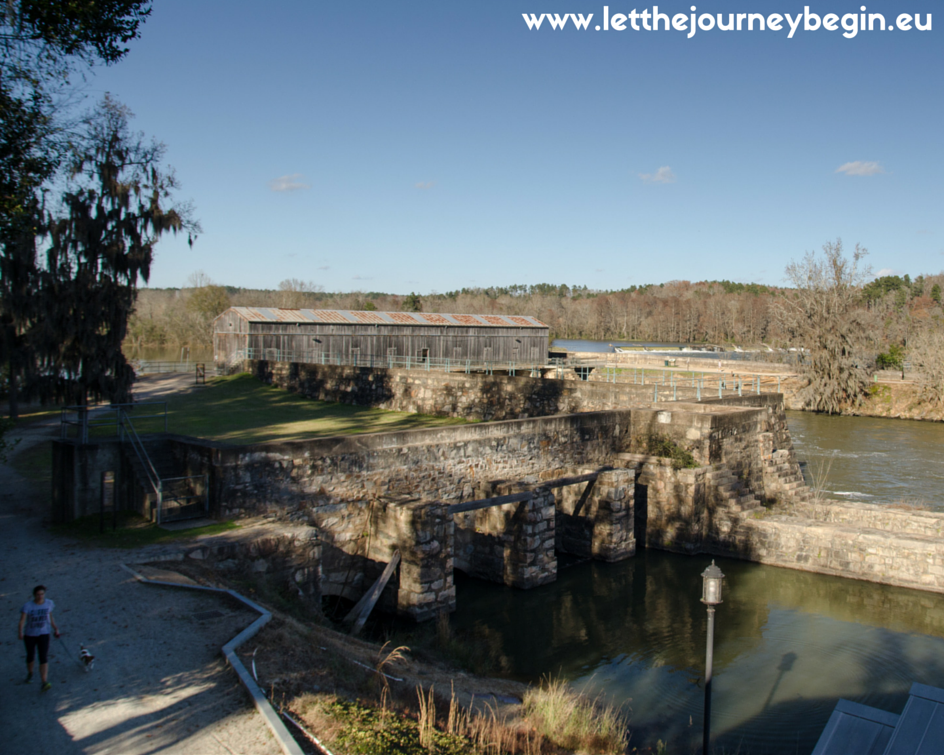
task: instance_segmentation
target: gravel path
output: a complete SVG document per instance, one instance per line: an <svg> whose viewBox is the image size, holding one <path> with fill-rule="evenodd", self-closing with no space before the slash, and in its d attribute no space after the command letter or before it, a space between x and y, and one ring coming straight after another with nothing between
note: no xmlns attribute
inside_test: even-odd
<svg viewBox="0 0 944 755"><path fill-rule="evenodd" d="M42 525L50 501L7 465L0 465L0 612L6 628L0 635L0 751L7 755L94 753L104 755L144 755L157 752L178 755L277 755L282 752L220 654L220 647L257 617L230 598L140 584L118 564L146 559L146 552L95 548L50 533ZM40 693L37 673L32 684L25 684L25 652L15 633L21 607L30 597L33 585L43 583L56 606L54 615L63 633L64 645L53 639L50 652L50 692ZM59 427L46 423L15 433L23 438L17 452L56 435ZM94 669L86 674L75 659L82 643L97 657ZM184 386L180 378L153 381L159 390Z"/></svg>

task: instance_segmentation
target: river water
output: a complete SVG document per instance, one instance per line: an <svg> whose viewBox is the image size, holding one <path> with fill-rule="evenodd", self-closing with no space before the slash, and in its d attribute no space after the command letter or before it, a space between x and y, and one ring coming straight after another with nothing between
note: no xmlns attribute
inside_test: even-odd
<svg viewBox="0 0 944 755"><path fill-rule="evenodd" d="M798 458L807 462L807 471L813 482L821 479L823 488L829 496L874 503L913 504L944 510L944 423L864 417L839 417L800 412L788 412L788 423Z"/></svg>
<svg viewBox="0 0 944 755"><path fill-rule="evenodd" d="M718 753L798 755L810 753L838 699L845 698L900 714L913 681L944 687L944 596L726 559L716 559L725 574L725 602L717 609L712 735ZM550 673L625 708L630 716L634 747L654 746L659 739L669 742L669 753L700 752L707 611L700 602L701 573L711 559L641 550L635 558L618 564L563 562L557 583L525 592L459 577L453 628L485 645L499 673L533 683ZM808 461L811 476L823 476L825 492L838 498L892 504L912 502L944 510L944 424L868 418L832 417L793 412L787 416L799 458Z"/></svg>

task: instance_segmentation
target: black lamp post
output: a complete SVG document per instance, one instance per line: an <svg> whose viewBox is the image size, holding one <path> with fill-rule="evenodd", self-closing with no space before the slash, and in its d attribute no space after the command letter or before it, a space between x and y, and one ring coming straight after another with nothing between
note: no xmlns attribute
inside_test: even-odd
<svg viewBox="0 0 944 755"><path fill-rule="evenodd" d="M712 559L711 565L702 573L703 583L703 591L701 600L707 607L708 616L705 689L703 748L703 755L709 755L710 726L711 688L713 659L714 620L715 606L722 603L722 583L724 576Z"/></svg>

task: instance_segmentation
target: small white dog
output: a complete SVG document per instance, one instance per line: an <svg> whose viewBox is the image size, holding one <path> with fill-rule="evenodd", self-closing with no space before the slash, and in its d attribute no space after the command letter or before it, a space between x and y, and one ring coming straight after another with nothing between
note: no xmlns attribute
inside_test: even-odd
<svg viewBox="0 0 944 755"><path fill-rule="evenodd" d="M84 670L87 672L91 671L93 667L95 658L83 644L80 648L79 658L84 665Z"/></svg>

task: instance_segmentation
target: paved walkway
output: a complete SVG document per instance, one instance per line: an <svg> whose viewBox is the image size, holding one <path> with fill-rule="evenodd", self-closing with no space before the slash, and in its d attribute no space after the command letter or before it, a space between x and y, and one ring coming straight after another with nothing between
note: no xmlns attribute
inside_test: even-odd
<svg viewBox="0 0 944 755"><path fill-rule="evenodd" d="M142 553L90 547L52 534L42 526L50 501L5 464L0 467L0 638L0 749L6 755L52 754L143 755L160 752L175 755L278 755L281 751L219 652L222 646L257 616L228 598L140 584L118 564L142 558ZM41 694L37 676L32 684L25 684L25 653L15 634L21 605L30 598L32 587L41 583L47 586L47 596L56 603L55 617L62 631L64 644L52 640L49 678L54 688ZM29 426L17 451L57 435L58 423ZM85 644L97 658L94 669L87 674L69 654L77 657L80 644ZM174 380L165 378L141 386L163 391ZM136 397L141 401L148 391L139 390Z"/></svg>

